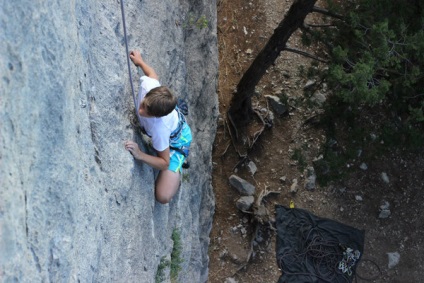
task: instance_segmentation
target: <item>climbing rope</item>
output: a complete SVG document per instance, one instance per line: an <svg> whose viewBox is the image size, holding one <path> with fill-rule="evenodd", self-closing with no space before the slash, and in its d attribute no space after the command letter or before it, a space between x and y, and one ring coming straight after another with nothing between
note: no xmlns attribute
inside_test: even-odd
<svg viewBox="0 0 424 283"><path fill-rule="evenodd" d="M337 241L325 239L325 237L315 228L309 231L304 237L303 241L304 245L296 252L287 251L285 254L279 255L278 264L283 274L291 276L299 276L303 278L317 278L322 282L353 282L355 266L358 262L360 257L360 252L344 246ZM314 270L308 270L308 272L290 272L284 264L290 261L294 266L303 264L312 266Z"/></svg>
<svg viewBox="0 0 424 283"><path fill-rule="evenodd" d="M127 62L128 67L129 77L134 104L136 107L136 100L133 83L132 78L131 68L129 55L128 44L127 40L125 14L123 0L120 0L122 17L124 34L124 38L126 50L126 54Z"/></svg>

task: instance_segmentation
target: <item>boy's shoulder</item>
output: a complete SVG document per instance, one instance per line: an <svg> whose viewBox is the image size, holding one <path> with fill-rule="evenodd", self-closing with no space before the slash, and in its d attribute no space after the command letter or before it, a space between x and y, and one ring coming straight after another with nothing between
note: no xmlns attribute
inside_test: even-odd
<svg viewBox="0 0 424 283"><path fill-rule="evenodd" d="M145 75L144 75L140 77L140 79L142 82L151 83L159 83L159 81L157 79L149 77Z"/></svg>
<svg viewBox="0 0 424 283"><path fill-rule="evenodd" d="M152 89L153 88L161 86L160 82L156 79L147 76L143 76L140 78L141 82L141 86L148 91Z"/></svg>

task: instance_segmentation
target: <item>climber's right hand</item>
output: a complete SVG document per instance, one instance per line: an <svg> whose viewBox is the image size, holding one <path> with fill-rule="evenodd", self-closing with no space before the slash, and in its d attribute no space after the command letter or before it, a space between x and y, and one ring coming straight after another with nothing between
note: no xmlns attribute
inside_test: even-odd
<svg viewBox="0 0 424 283"><path fill-rule="evenodd" d="M134 51L131 51L129 55L131 59L135 66L140 66L141 68L141 64L143 63L143 60L140 52L136 50L132 50Z"/></svg>
<svg viewBox="0 0 424 283"><path fill-rule="evenodd" d="M130 140L126 141L125 140L124 146L125 144L125 149L129 151L135 159L141 159L142 154L143 154L139 148L138 144Z"/></svg>

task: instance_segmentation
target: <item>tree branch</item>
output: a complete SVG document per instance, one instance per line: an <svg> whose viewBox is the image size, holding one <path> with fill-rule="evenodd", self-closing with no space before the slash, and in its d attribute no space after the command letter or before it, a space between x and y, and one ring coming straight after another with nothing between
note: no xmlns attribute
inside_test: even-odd
<svg viewBox="0 0 424 283"><path fill-rule="evenodd" d="M319 61L323 63L328 63L329 61L318 57L314 55L301 50L296 49L287 47L285 47L284 50L287 51L302 55L309 58Z"/></svg>
<svg viewBox="0 0 424 283"><path fill-rule="evenodd" d="M321 28L334 27L337 25L331 24L312 24L304 23L305 28Z"/></svg>
<svg viewBox="0 0 424 283"><path fill-rule="evenodd" d="M331 12L330 11L320 7L316 6L314 6L312 10L314 12L315 12L329 16L335 18L342 20L344 20L344 17L341 15L336 14Z"/></svg>
<svg viewBox="0 0 424 283"><path fill-rule="evenodd" d="M407 99L411 99L416 98L422 96L424 96L424 93L420 93L422 94L418 94L414 96L406 96Z"/></svg>
<svg viewBox="0 0 424 283"><path fill-rule="evenodd" d="M317 37L311 30L310 26L304 23L300 28L302 32L303 32L310 35L313 39L322 44L329 50L332 50L333 48L333 46L328 42L330 41L323 41L321 37Z"/></svg>

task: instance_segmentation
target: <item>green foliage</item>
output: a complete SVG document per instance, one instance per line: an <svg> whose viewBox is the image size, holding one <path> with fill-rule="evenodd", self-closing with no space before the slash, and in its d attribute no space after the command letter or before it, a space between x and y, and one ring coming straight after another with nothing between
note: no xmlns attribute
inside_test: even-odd
<svg viewBox="0 0 424 283"><path fill-rule="evenodd" d="M349 12L342 21L335 21L336 28L321 33L321 41L330 46L329 52L331 59L325 78L337 98L354 106L384 104L400 115L406 114L411 122L422 122L420 112L424 98L423 90L424 86L424 6L420 1L366 0L348 1L343 1L344 8L340 7L339 1L329 1L328 7L334 11L340 13L344 10Z"/></svg>
<svg viewBox="0 0 424 283"><path fill-rule="evenodd" d="M405 149L412 149L422 147L424 143L424 1L420 0L401 1L397 0L366 0L340 1L328 0L327 8L335 14L343 15L343 20L330 18L333 27L305 33L303 42L309 44L318 42L322 56L328 55L329 63L328 68L324 68L321 75L312 74L315 78L319 78L326 83L331 93L328 97L321 123L326 129L328 140L338 140L337 146L325 145L322 149L324 158L314 165L317 169L318 181L323 182L341 177L350 170L346 164L356 159L354 149L365 148L374 155L384 151L391 147L401 147ZM366 142L371 133L379 138L380 142L370 144ZM303 76L310 78L311 74L303 71Z"/></svg>
<svg viewBox="0 0 424 283"><path fill-rule="evenodd" d="M182 249L181 236L180 232L176 229L174 229L172 234L173 246L173 247L171 255L170 272L171 282L176 282L178 275L181 270L181 263L183 263L181 256Z"/></svg>
<svg viewBox="0 0 424 283"><path fill-rule="evenodd" d="M189 182L190 180L190 175L188 173L184 172L182 175L182 182Z"/></svg>
<svg viewBox="0 0 424 283"><path fill-rule="evenodd" d="M166 260L165 257L162 257L159 265L157 271L155 278L155 283L159 283L163 282L166 278L165 277L164 270L170 266L170 261Z"/></svg>
<svg viewBox="0 0 424 283"><path fill-rule="evenodd" d="M348 103L337 101L333 99L326 107L325 113L320 121L322 126L326 129L327 137L327 143L322 146L321 151L323 158L313 164L316 170L318 182L322 185L326 185L328 181L339 180L348 174L353 170L357 169L360 163L369 159L373 159L381 154L389 152L394 148L411 151L422 148L424 144L424 132L421 127L410 123L403 123L398 116L390 117L390 112L382 106L355 108ZM417 116L422 115L421 111L417 110ZM358 155L359 151L364 152L364 154Z"/></svg>
<svg viewBox="0 0 424 283"><path fill-rule="evenodd" d="M204 15L202 15L196 22L196 26L200 29L206 28L208 25L208 21Z"/></svg>
<svg viewBox="0 0 424 283"><path fill-rule="evenodd" d="M205 15L201 15L200 17L196 19L196 18L191 12L188 16L188 17L183 25L183 28L190 29L194 27L201 29L208 27L209 22L208 21Z"/></svg>
<svg viewBox="0 0 424 283"><path fill-rule="evenodd" d="M387 147L407 148L409 150L414 150L422 148L424 139L424 133L422 129L410 126L406 126L400 127L395 124L387 124L382 130L382 139Z"/></svg>
<svg viewBox="0 0 424 283"><path fill-rule="evenodd" d="M317 180L319 184L323 186L327 185L330 181L342 178L346 175L345 166L348 159L342 154L336 152L325 146L324 150L325 158L319 160L314 163L314 168L316 172L317 176Z"/></svg>
<svg viewBox="0 0 424 283"><path fill-rule="evenodd" d="M421 105L421 107L417 108L415 108L411 106L409 106L409 110L411 114L412 119L419 122L424 122L424 117L423 112L424 102L422 102Z"/></svg>
<svg viewBox="0 0 424 283"><path fill-rule="evenodd" d="M183 259L181 257L182 248L181 237L179 230L174 229L172 235L173 244L173 248L171 254L171 261L167 260L166 257L162 257L156 273L155 282L158 283L162 282L166 279L165 274L165 269L170 268L170 276L171 282L177 282L179 272L181 271L181 264L183 263Z"/></svg>

